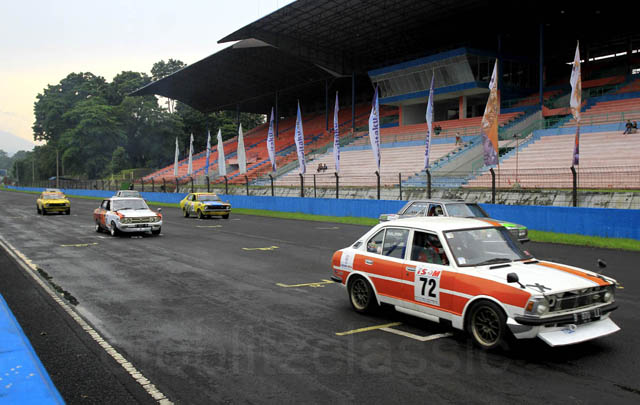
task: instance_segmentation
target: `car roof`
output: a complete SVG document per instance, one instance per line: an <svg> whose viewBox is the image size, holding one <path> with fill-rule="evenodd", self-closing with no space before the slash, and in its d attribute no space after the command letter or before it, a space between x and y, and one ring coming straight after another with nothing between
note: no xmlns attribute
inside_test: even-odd
<svg viewBox="0 0 640 405"><path fill-rule="evenodd" d="M462 199L421 199L417 200L409 200L408 203L422 202L427 203L464 203L466 202Z"/></svg>
<svg viewBox="0 0 640 405"><path fill-rule="evenodd" d="M462 229L479 228L485 227L500 226L500 225L497 221L490 219L462 218L458 217L439 216L435 217L413 217L400 219L384 222L380 225L385 226L404 226L419 229L423 229L433 231L445 231Z"/></svg>
<svg viewBox="0 0 640 405"><path fill-rule="evenodd" d="M193 192L195 193L191 193L189 194L200 195L206 194L209 195L216 195L216 193L214 192Z"/></svg>
<svg viewBox="0 0 640 405"><path fill-rule="evenodd" d="M114 197L105 198L107 199L120 201L129 200L144 200L143 198L139 197L120 197L112 196Z"/></svg>

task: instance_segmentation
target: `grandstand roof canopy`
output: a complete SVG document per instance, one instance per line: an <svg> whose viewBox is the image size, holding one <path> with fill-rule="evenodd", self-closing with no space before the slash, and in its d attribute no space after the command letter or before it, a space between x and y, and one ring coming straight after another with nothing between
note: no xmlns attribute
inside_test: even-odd
<svg viewBox="0 0 640 405"><path fill-rule="evenodd" d="M612 50L627 50L629 41L639 39L635 24L625 24L620 13L628 3L614 1L595 5L559 1L551 3L475 0L298 0L228 35L218 42L242 41L137 91L134 95L157 94L179 100L203 112L240 107L241 111L266 113L274 103L276 90L284 92L278 103L284 107L307 95L316 99L323 99L324 80L365 73L369 70L464 46L503 52L526 57L537 63L540 23L545 25L545 63L571 61L576 39L580 39L594 57Z"/></svg>

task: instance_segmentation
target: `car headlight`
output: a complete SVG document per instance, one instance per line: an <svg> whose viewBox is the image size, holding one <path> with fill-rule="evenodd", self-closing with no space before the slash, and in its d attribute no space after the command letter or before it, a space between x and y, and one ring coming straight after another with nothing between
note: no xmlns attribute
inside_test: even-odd
<svg viewBox="0 0 640 405"><path fill-rule="evenodd" d="M615 297L615 287L616 286L612 285L608 287L607 290L604 295L604 302L609 303L614 301Z"/></svg>
<svg viewBox="0 0 640 405"><path fill-rule="evenodd" d="M518 232L519 239L520 238L522 238L527 237L528 233L528 230L526 229L520 229Z"/></svg>
<svg viewBox="0 0 640 405"><path fill-rule="evenodd" d="M127 224L131 223L131 218L124 217L120 219L120 222L123 224Z"/></svg>
<svg viewBox="0 0 640 405"><path fill-rule="evenodd" d="M547 313L549 309L549 304L546 299L547 298L541 297L531 297L525 307L525 313L529 315L539 316L543 315Z"/></svg>

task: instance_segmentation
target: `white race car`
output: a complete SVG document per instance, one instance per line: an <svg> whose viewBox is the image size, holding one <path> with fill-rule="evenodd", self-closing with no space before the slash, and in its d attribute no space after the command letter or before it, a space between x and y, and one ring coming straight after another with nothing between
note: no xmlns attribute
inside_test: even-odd
<svg viewBox="0 0 640 405"><path fill-rule="evenodd" d="M374 227L351 246L335 252L332 261L332 279L346 287L353 308L358 312L367 312L382 303L393 305L397 311L434 321L451 323L454 328L466 330L478 346L489 350L501 345L510 334L519 339L538 337L551 346L568 345L615 333L619 328L610 318L610 313L618 307L615 301L616 280L584 269L534 259L508 230L493 220L446 217L417 217L384 222Z"/></svg>
<svg viewBox="0 0 640 405"><path fill-rule="evenodd" d="M156 236L161 233L162 219L161 208L159 208L157 213L151 210L143 198L117 197L114 197L103 200L99 208L94 210L95 231L98 232L104 230L108 231L112 236L116 236L120 232L150 232Z"/></svg>

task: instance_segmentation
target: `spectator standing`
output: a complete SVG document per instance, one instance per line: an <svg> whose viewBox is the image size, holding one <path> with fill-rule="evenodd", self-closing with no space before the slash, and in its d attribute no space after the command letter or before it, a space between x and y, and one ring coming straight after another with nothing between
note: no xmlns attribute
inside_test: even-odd
<svg viewBox="0 0 640 405"><path fill-rule="evenodd" d="M460 144L462 144L461 138L459 132L456 132L455 140L455 144L456 146Z"/></svg>
<svg viewBox="0 0 640 405"><path fill-rule="evenodd" d="M633 125L630 120L627 120L627 122L625 126L626 128L623 134L630 134L632 131Z"/></svg>

